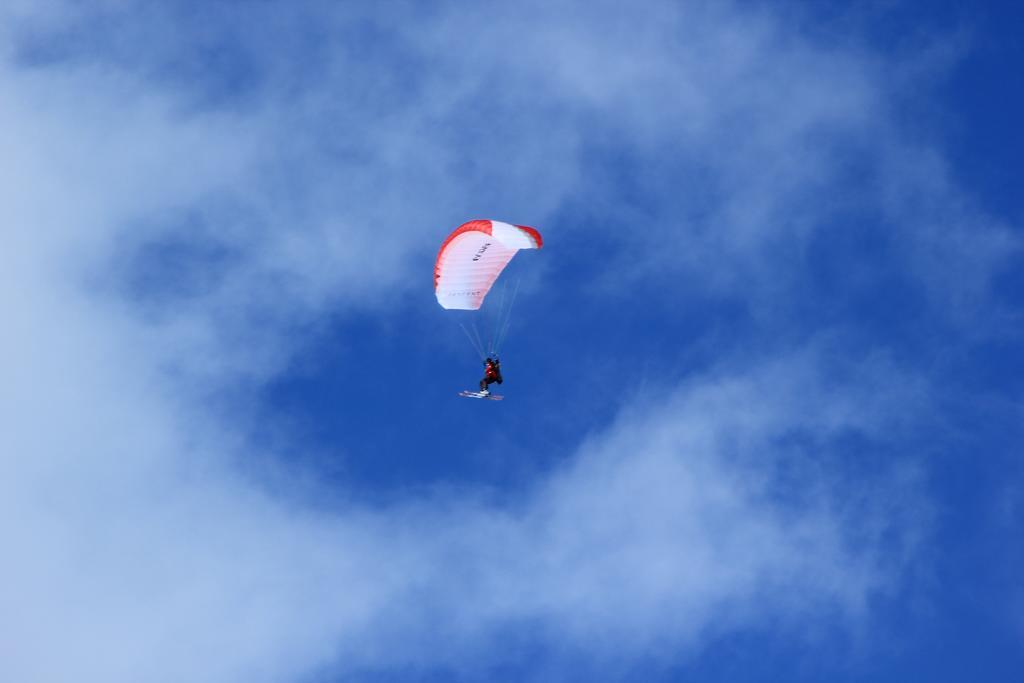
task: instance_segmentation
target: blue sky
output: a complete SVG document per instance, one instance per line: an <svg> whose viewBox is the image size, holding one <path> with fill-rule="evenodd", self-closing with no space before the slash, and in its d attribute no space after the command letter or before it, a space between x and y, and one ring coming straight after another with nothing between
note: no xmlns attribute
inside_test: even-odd
<svg viewBox="0 0 1024 683"><path fill-rule="evenodd" d="M339 3L109 3L9 2L0 12L0 144L4 150L1 348L7 360L0 439L0 522L6 555L0 574L0 679L43 681L907 681L1009 680L1024 669L1024 527L1021 152L1024 12L1010 4L879 2L823 9L812 3L711 2ZM452 313L438 308L430 285L435 252L448 231L475 217L536 226L545 248L516 257L506 276L522 282L503 353L503 403L459 399L481 370Z"/></svg>

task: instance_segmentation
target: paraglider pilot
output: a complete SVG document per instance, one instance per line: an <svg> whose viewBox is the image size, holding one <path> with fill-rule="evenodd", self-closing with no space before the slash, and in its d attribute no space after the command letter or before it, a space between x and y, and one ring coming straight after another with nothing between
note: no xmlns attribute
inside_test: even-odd
<svg viewBox="0 0 1024 683"><path fill-rule="evenodd" d="M503 381L500 369L500 362L498 358L493 359L488 357L484 362L485 368L485 374L483 378L480 382L480 392L485 395L489 394L488 386L492 383L496 382L500 385Z"/></svg>

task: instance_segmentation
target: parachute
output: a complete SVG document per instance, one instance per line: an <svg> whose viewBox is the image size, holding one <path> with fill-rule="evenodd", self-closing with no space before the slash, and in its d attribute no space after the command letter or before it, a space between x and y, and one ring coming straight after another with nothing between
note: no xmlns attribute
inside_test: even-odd
<svg viewBox="0 0 1024 683"><path fill-rule="evenodd" d="M480 309L485 299L502 272L520 249L541 249L543 242L540 234L535 228L490 220L473 220L460 225L444 240L436 259L434 273L435 296L441 307L448 310L475 311ZM501 300L497 308L490 342L486 344L474 321L470 322L472 333L460 322L460 326L482 359L487 355L496 355L509 326L511 311L518 289L518 283L506 307L505 287L502 288Z"/></svg>
<svg viewBox="0 0 1024 683"><path fill-rule="evenodd" d="M438 303L445 309L478 310L500 274L520 249L538 249L542 247L541 234L533 228L489 220L474 220L463 224L454 230L443 243L437 257L434 274L435 292Z"/></svg>

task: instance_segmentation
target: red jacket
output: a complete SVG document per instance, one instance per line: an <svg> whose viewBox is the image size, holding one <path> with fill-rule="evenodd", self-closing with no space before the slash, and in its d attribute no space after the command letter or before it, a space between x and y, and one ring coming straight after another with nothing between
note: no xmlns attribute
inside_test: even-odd
<svg viewBox="0 0 1024 683"><path fill-rule="evenodd" d="M492 363L488 363L485 367L485 376L489 378L496 378L498 375L498 371L496 366Z"/></svg>

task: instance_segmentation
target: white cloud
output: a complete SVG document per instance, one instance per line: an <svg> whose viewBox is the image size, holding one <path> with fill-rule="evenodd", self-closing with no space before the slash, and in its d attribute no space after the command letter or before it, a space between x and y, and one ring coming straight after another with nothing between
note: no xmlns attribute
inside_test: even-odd
<svg viewBox="0 0 1024 683"><path fill-rule="evenodd" d="M492 638L511 623L532 622L565 651L604 641L609 658L675 657L699 651L707 638L740 625L800 630L820 619L860 620L874 597L895 588L923 523L912 469L837 481L843 435L856 434L869 449L913 421L926 392L885 364L857 363L856 378L826 384L818 378L833 366L820 350L799 352L755 370L749 360L665 391L664 404L638 404L567 457L564 469L533 484L524 499L503 507L472 491L405 500L388 508L346 505L323 512L254 488L231 465L244 450L234 427L204 413L203 398L245 372L260 379L279 373L298 343L288 333L329 308L373 307L406 295L405 264L434 248L438 231L469 214L549 217L588 188L586 145L602 143L644 155L662 145L691 157L703 196L677 203L693 216L650 232L647 247L670 235L676 248L655 256L657 268L679 252L686 267L705 272L711 250L729 255L722 287L776 273L777 261L758 259L766 242L803 238L827 212L805 206L816 178L839 174L827 149L813 149L819 130L859 143L889 127L877 104L886 89L860 55L822 51L765 18L706 9L581 19L554 10L540 31L510 15L512 29L487 28L476 13L444 12L389 33L408 58L366 63L343 44L324 54L319 88L291 90L295 72L259 31L252 53L270 83L245 110L197 106L187 83L153 78L153 69L180 48L143 19L124 18L140 64L124 65L95 54L47 65L0 67L0 140L5 151L0 303L6 324L0 346L9 371L0 391L0 534L6 539L0 596L0 672L10 680L280 681L333 665L344 671L402 663L472 668L474 657L501 657ZM127 275L159 264L166 242L209 248L208 281L161 281L153 293ZM1002 249L998 240L979 241L980 259L961 265L983 278ZM923 265L933 279L964 242L961 228L940 241L940 266ZM891 208L903 228L913 213L895 178ZM913 183L942 209L950 184ZM911 239L912 260L933 260Z"/></svg>
<svg viewBox="0 0 1024 683"><path fill-rule="evenodd" d="M840 50L799 35L799 25L770 14L702 3L657 5L642 13L624 13L611 2L581 13L576 5L537 4L536 13L499 5L445 8L422 17L406 7L376 13L264 8L242 22L229 10L206 10L195 18L168 8L140 14L131 3L110 3L97 19L64 19L59 12L13 23L35 38L12 37L15 56L49 45L47 29L74 36L66 60L10 72L12 101L24 101L15 130L28 150L57 149L46 170L53 195L81 185L73 200L79 220L94 198L106 197L84 180L117 189L124 197L97 223L138 245L166 236L218 246L234 254L176 324L193 330L197 319L209 320L200 336L220 335L207 357L233 336L232 353L250 349L246 316L260 316L265 331L313 320L326 307L366 300L371 307L408 291L400 274L435 247L436 233L468 216L487 215L541 225L556 238L566 230L557 217L567 206L586 213L584 236L620 241L605 275L612 290L626 282L689 279L708 291L737 292L757 309L772 308L791 291L811 240L869 216L888 222L894 245L889 255L932 292L938 310L957 310L964 319L985 300L988 278L1018 246L998 221L984 215L950 182L940 157L925 145L911 143L891 104L907 76L850 39ZM623 156L625 177L608 174L601 155ZM238 92L238 103L207 100L217 87ZM288 304L269 311L263 304L284 288ZM73 109L82 115L64 125L51 117ZM166 320L181 308L178 301L160 311ZM25 135L25 117L44 115ZM258 364L273 373L272 350ZM637 197L623 183L645 188Z"/></svg>
<svg viewBox="0 0 1024 683"><path fill-rule="evenodd" d="M838 616L856 623L871 598L893 587L922 520L914 488L875 480L831 481L826 465L836 435L851 431L872 442L894 427L891 403L908 415L919 401L878 392L894 383L865 368L875 383L838 389L820 385L821 366L813 353L746 376L709 376L668 396L664 405L642 406L584 444L560 473L537 483L527 499L506 508L464 494L407 501L391 508L348 507L320 513L257 494L232 475L223 458L233 450L200 421L181 425L163 416L172 412L145 387L102 366L105 384L89 377L96 357L79 356L77 366L60 369L67 395L49 392L47 411L10 400L3 410L17 427L5 430L4 523L10 560L5 564L6 675L20 680L282 680L330 663L343 671L400 665L467 667L481 649L500 662L499 629L521 621L534 621L564 650L615 642L608 659L656 656L668 660L696 651L709 633L781 623L799 634L805 621ZM784 446L786 436L802 436L811 446Z"/></svg>

